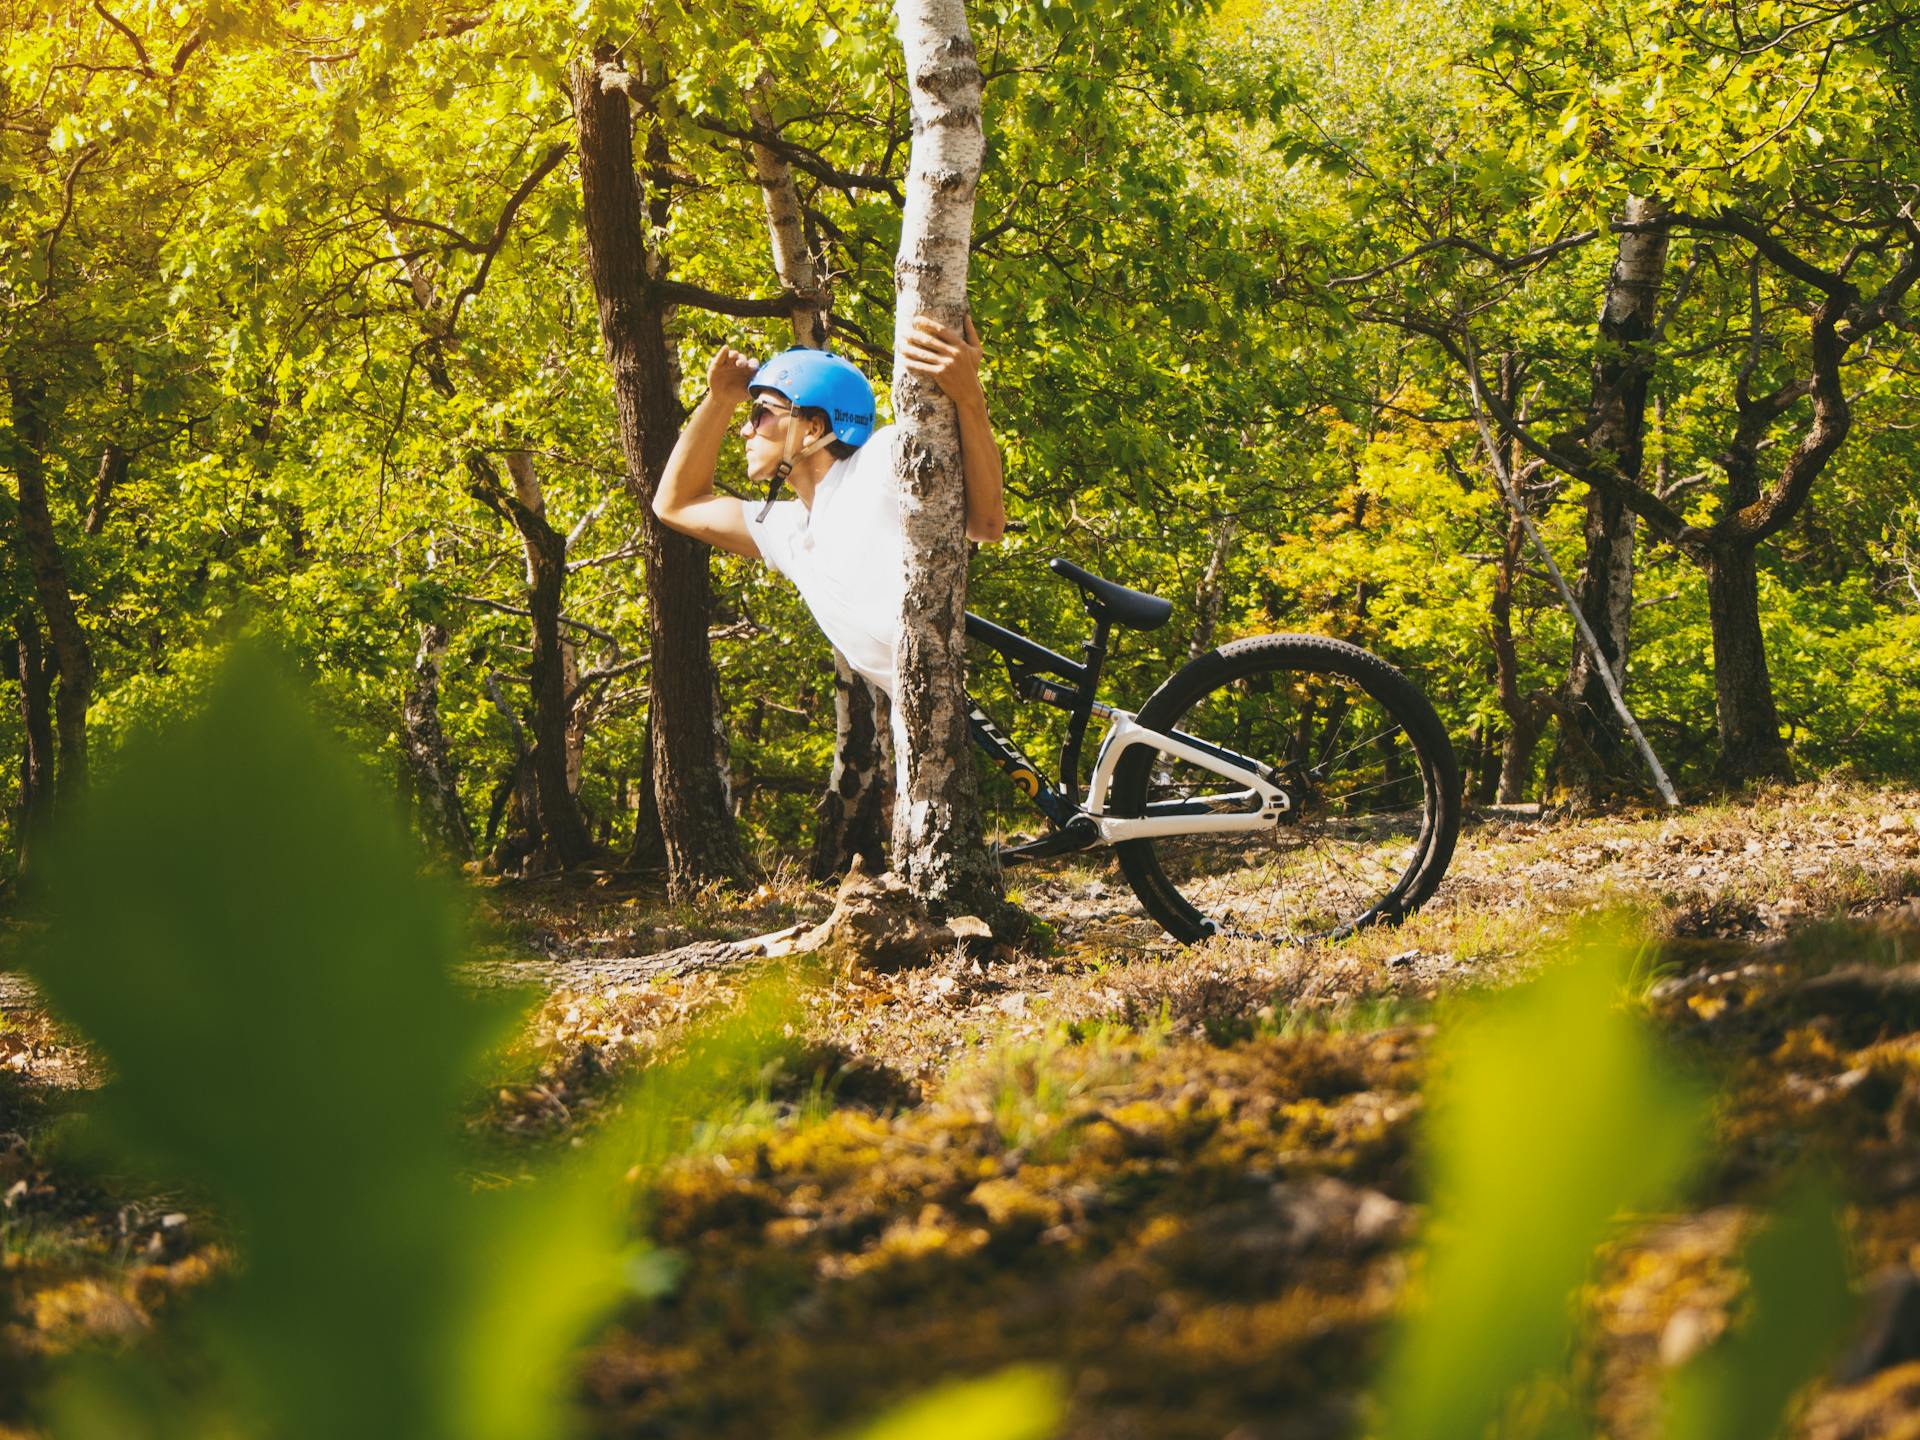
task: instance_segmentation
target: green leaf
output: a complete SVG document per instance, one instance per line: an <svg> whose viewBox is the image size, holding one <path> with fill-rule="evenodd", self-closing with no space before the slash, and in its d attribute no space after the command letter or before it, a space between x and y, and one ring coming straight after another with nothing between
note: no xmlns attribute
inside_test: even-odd
<svg viewBox="0 0 1920 1440"><path fill-rule="evenodd" d="M905 1403L865 1427L849 1433L844 1440L1046 1440L1057 1433L1064 1419L1067 1398L1058 1373L1044 1367L1013 1366L985 1378L947 1383Z"/></svg>
<svg viewBox="0 0 1920 1440"><path fill-rule="evenodd" d="M1744 1324L1681 1371L1668 1391L1669 1433L1690 1440L1764 1440L1779 1433L1795 1393L1819 1375L1843 1338L1856 1305L1850 1286L1836 1199L1826 1186L1806 1181L1795 1187L1748 1248L1746 1262L1749 1283Z"/></svg>
<svg viewBox="0 0 1920 1440"><path fill-rule="evenodd" d="M1667 1065L1638 1021L1619 1007L1620 978L1630 958L1618 945L1592 945L1526 987L1498 998L1448 1038L1428 1140L1434 1193L1426 1301L1399 1335L1384 1387L1386 1440L1481 1440L1515 1391L1558 1365L1571 1332L1570 1294L1583 1279L1596 1246L1621 1212L1667 1202L1695 1162L1706 1118L1702 1093Z"/></svg>
<svg viewBox="0 0 1920 1440"><path fill-rule="evenodd" d="M76 1375L62 1393L60 1431L129 1435L224 1433L238 1425L294 1440L363 1433L368 1415L387 1433L461 1440L558 1435L565 1427L568 1352L622 1285L622 1210L601 1166L506 1194L477 1195L462 1178L454 1115L470 1090L477 1058L508 1015L457 990L450 971L460 954L460 928L450 896L418 878L419 857L269 655L252 646L230 658L201 713L170 735L129 744L114 784L98 794L52 858L51 932L31 968L51 1002L98 1045L114 1078L97 1107L110 1136L158 1174L202 1186L233 1225L244 1260L238 1277L182 1319L210 1360L205 1390L155 1406L170 1386L126 1361Z"/></svg>

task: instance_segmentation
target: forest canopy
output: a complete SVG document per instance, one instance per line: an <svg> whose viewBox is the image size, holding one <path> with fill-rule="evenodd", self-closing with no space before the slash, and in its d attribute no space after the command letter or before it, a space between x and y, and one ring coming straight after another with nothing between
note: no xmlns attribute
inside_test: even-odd
<svg viewBox="0 0 1920 1440"><path fill-rule="evenodd" d="M972 5L988 147L975 218L970 293L1015 531L974 558L969 606L1070 654L1087 631L1076 592L1045 574L1054 554L1177 602L1174 623L1119 650L1112 698L1134 706L1173 665L1235 635L1301 630L1360 642L1414 675L1443 715L1479 800L1638 793L1649 785L1518 517L1536 520L1660 757L1688 785L1830 769L1910 775L1920 761L1920 490L1914 479L1912 284L1920 274L1917 24L1907 3L1424 1L1386 8L1301 0L1167 5L1091 3ZM805 851L847 716L829 651L791 590L761 567L721 557L672 570L645 502L667 443L721 343L768 355L793 343L800 314L824 314L824 341L882 379L891 373L895 253L910 136L905 77L882 5L152 2L0 0L0 470L4 485L7 843L15 858L130 734L188 709L233 635L261 631L295 656L368 766L412 797L423 831L448 852L511 869L657 851L660 746L648 740L654 656L669 618L708 640L716 734L670 763L711 769L719 818L761 855ZM632 129L622 153L637 196L625 299L591 265L583 101L615 95ZM772 199L795 199L805 266L769 243ZM621 350L608 327L629 312L651 317L654 351ZM1003 677L978 664L973 688L1007 722ZM643 371L653 406L633 423L622 388ZM722 487L744 490L737 445L723 458Z"/></svg>

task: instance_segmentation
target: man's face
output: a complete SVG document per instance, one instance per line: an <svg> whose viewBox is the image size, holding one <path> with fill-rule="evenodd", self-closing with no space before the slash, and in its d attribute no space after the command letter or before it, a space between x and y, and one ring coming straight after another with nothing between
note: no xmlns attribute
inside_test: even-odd
<svg viewBox="0 0 1920 1440"><path fill-rule="evenodd" d="M752 397L752 408L740 431L745 441L745 454L748 479L758 481L769 478L789 449L795 453L823 428L818 421L809 422L781 397L769 394L759 394Z"/></svg>

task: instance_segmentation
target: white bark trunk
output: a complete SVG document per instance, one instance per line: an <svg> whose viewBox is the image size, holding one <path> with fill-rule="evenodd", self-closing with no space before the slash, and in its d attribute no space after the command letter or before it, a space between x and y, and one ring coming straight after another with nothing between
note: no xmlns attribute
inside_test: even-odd
<svg viewBox="0 0 1920 1440"><path fill-rule="evenodd" d="M874 716L884 697L870 687L835 650L836 731L834 760L829 784L818 805L812 874L823 879L842 873L855 855L865 856L870 871L878 871L883 834L877 823L891 775L880 765ZM800 199L790 165L773 149L755 142L751 147L756 176L762 188L774 267L784 287L811 300L796 301L790 315L795 345L822 349L827 343L830 300L806 242ZM771 132L774 124L760 85L747 105L755 129Z"/></svg>
<svg viewBox="0 0 1920 1440"><path fill-rule="evenodd" d="M1601 357L1594 367L1592 448L1610 457L1627 474L1638 479L1642 469L1649 355L1645 352L1654 326L1668 248L1665 230L1623 233L1605 294L1599 326ZM1637 516L1597 493L1589 496L1585 521L1586 563L1579 593L1580 604L1611 667L1613 681L1624 689L1630 646ZM1627 764L1623 733L1612 712L1594 657L1582 646L1573 647L1566 688L1590 747L1610 763ZM1654 219L1661 212L1657 203L1630 195L1625 216L1630 224Z"/></svg>
<svg viewBox="0 0 1920 1440"><path fill-rule="evenodd" d="M982 81L961 0L896 0L896 16L910 88L913 136L896 278L895 412L900 431L896 458L906 545L906 592L901 626L897 704L904 713L904 792L894 818L893 862L919 897L944 913L997 911L1001 905L997 869L984 848L966 720L964 625L967 550L959 434L955 409L938 388L909 374L898 359L900 342L916 315L925 314L958 330L964 326L971 221L984 144L980 112Z"/></svg>
<svg viewBox="0 0 1920 1440"><path fill-rule="evenodd" d="M751 147L756 174L762 189L774 265L784 286L798 295L815 298L796 301L790 315L795 344L816 349L826 347L828 306L821 289L819 274L807 247L799 197L790 166L774 150L755 142ZM748 102L748 114L757 130L772 131L772 116L764 100L757 94Z"/></svg>

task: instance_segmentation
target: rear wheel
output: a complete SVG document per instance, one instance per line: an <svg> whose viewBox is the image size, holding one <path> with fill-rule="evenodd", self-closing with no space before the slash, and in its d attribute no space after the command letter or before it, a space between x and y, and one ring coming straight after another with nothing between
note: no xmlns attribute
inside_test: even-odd
<svg viewBox="0 0 1920 1440"><path fill-rule="evenodd" d="M1398 670L1356 646L1319 636L1269 635L1234 642L1190 662L1157 690L1138 714L1138 723L1165 734L1177 730L1265 764L1282 779L1292 808L1268 829L1130 840L1114 846L1125 876L1150 915L1185 943L1219 932L1285 940L1341 936L1368 925L1398 922L1437 888L1453 853L1460 822L1460 781L1451 745L1432 706ZM1213 771L1144 745L1125 752L1115 770L1107 813L1128 818L1145 815L1149 805L1231 792L1234 783Z"/></svg>

